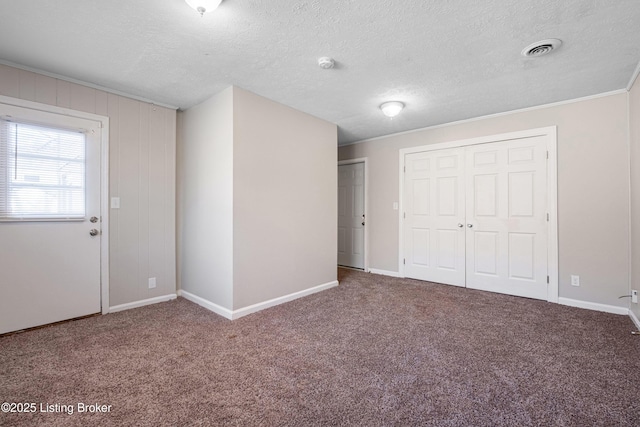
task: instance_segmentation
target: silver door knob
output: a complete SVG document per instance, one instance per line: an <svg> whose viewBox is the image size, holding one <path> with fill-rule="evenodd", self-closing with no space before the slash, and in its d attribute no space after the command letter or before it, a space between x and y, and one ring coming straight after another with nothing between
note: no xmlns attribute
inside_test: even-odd
<svg viewBox="0 0 640 427"><path fill-rule="evenodd" d="M468 229L469 228L473 228L473 224L467 224Z"/></svg>
<svg viewBox="0 0 640 427"><path fill-rule="evenodd" d="M458 223L457 225L460 229L461 227L462 229L463 225L462 223Z"/></svg>
<svg viewBox="0 0 640 427"><path fill-rule="evenodd" d="M94 223L98 222L98 218L94 216L93 215L90 219L91 224L92 223Z"/></svg>
<svg viewBox="0 0 640 427"><path fill-rule="evenodd" d="M95 236L99 234L99 231L96 229L91 229L89 233L91 237L92 236Z"/></svg>

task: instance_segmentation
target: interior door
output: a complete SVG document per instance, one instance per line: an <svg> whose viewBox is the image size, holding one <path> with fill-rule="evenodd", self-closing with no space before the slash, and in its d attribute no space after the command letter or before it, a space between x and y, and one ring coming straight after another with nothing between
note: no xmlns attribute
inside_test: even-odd
<svg viewBox="0 0 640 427"><path fill-rule="evenodd" d="M0 334L100 312L101 307L100 258L100 157L101 131L99 122L40 111L0 104L0 182L2 198L0 204Z"/></svg>
<svg viewBox="0 0 640 427"><path fill-rule="evenodd" d="M364 269L364 251L365 247L364 240L365 215L364 196L365 187L364 172L364 163L353 163L355 164L339 165L338 170L338 265L360 269Z"/></svg>
<svg viewBox="0 0 640 427"><path fill-rule="evenodd" d="M543 136L471 146L466 149L467 199L467 257L467 287L539 299L547 299L547 252L546 143Z"/></svg>
<svg viewBox="0 0 640 427"><path fill-rule="evenodd" d="M405 276L414 278L465 287L465 238L464 223L465 219L464 180L464 152L458 149L425 152L410 154L405 157L405 182L404 189L405 211L404 243L405 247Z"/></svg>

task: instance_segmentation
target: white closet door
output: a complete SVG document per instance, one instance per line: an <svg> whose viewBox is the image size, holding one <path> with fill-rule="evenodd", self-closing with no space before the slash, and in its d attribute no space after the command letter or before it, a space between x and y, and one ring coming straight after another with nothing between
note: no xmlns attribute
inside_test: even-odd
<svg viewBox="0 0 640 427"><path fill-rule="evenodd" d="M471 146L466 148L466 238L466 287L520 296L541 299L547 299L547 261L546 144L543 136Z"/></svg>
<svg viewBox="0 0 640 427"><path fill-rule="evenodd" d="M364 216L365 212L364 208L364 162L339 166L338 171L338 265L361 269L364 269L364 228L366 223Z"/></svg>
<svg viewBox="0 0 640 427"><path fill-rule="evenodd" d="M404 158L406 167L404 189L405 224L404 229L405 276L413 278L460 286L465 286L465 232L463 227L465 211L464 204L464 151L460 149L451 149L409 154Z"/></svg>

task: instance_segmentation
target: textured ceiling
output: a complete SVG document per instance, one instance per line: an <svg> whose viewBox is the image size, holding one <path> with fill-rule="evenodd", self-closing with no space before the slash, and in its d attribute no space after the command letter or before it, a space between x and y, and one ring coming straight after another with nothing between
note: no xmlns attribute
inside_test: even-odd
<svg viewBox="0 0 640 427"><path fill-rule="evenodd" d="M339 125L340 144L382 135L625 88L640 59L640 1L636 0L399 0L225 0L218 9L202 18L182 0L0 0L0 60L72 78L183 109L193 106L233 84ZM545 38L560 38L564 46L548 56L532 59L519 55L524 46ZM377 106L387 100L401 100L407 105L405 112L392 120L383 117ZM317 66L317 58L330 55L337 61L337 68L325 71Z"/></svg>

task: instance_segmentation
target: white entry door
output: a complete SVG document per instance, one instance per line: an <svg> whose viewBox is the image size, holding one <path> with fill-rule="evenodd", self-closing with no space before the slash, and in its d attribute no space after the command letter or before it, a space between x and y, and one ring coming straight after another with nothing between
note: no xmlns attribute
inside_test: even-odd
<svg viewBox="0 0 640 427"><path fill-rule="evenodd" d="M100 253L100 156L101 130L99 122L40 111L0 104L0 334L101 312Z"/></svg>
<svg viewBox="0 0 640 427"><path fill-rule="evenodd" d="M545 137L538 136L528 138L407 154L405 158L403 231L405 276L418 279L539 299L547 299L547 150Z"/></svg>
<svg viewBox="0 0 640 427"><path fill-rule="evenodd" d="M365 216L364 193L365 195L364 163L356 163L338 166L338 265L361 269L364 269L364 238Z"/></svg>
<svg viewBox="0 0 640 427"><path fill-rule="evenodd" d="M465 236L464 223L465 219L464 170L464 152L458 149L425 152L408 155L405 161L405 181L404 186L405 212L404 241L406 246L405 255L405 276L414 278L459 286L465 286Z"/></svg>

